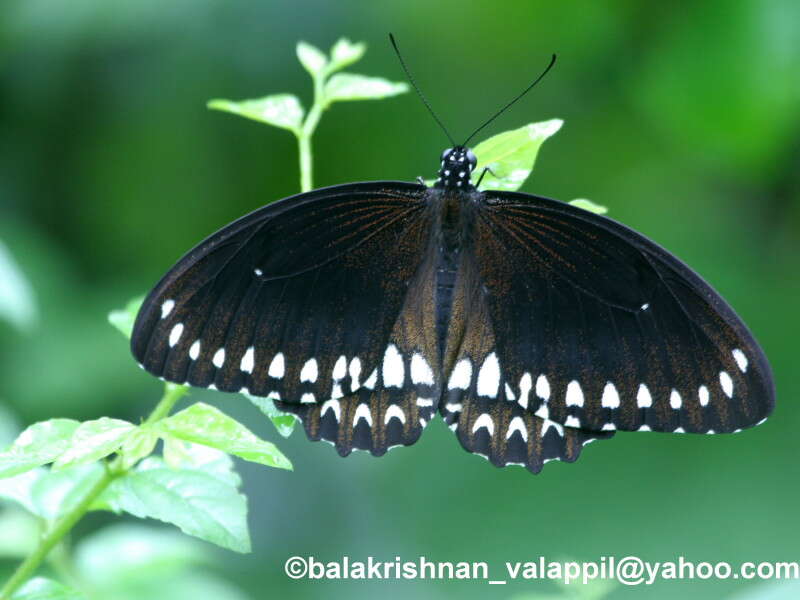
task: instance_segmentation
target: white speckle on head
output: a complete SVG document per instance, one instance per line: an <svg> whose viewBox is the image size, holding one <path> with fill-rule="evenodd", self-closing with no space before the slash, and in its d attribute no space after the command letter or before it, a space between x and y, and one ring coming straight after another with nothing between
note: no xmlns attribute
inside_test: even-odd
<svg viewBox="0 0 800 600"><path fill-rule="evenodd" d="M734 358L741 372L746 372L748 367L748 360L745 354L739 349L734 349L732 352Z"/></svg>
<svg viewBox="0 0 800 600"><path fill-rule="evenodd" d="M471 361L467 358L463 358L456 364L451 374L448 384L448 389L468 389L470 386L472 375L472 366Z"/></svg>
<svg viewBox="0 0 800 600"><path fill-rule="evenodd" d="M549 383L545 375L540 374L536 381L536 387L535 391L537 396L538 397L544 400L548 400L550 396L550 388Z"/></svg>
<svg viewBox="0 0 800 600"><path fill-rule="evenodd" d="M652 431L652 430L648 425L644 424L638 428L638 431L649 432L647 431Z"/></svg>
<svg viewBox="0 0 800 600"><path fill-rule="evenodd" d="M457 413L461 412L462 408L463 408L461 403L449 403L445 405L446 412L447 411L451 413Z"/></svg>
<svg viewBox="0 0 800 600"><path fill-rule="evenodd" d="M637 397L637 404L639 408L648 408L652 406L652 398L650 394L649 390L646 385L642 383L638 388Z"/></svg>
<svg viewBox="0 0 800 600"><path fill-rule="evenodd" d="M351 391L357 390L361 385L359 381L360 376L362 367L360 359L358 357L354 357L351 361L349 367L349 373L351 381Z"/></svg>
<svg viewBox="0 0 800 600"><path fill-rule="evenodd" d="M645 311L650 307L650 305L649 303L645 303L641 305L640 310Z"/></svg>
<svg viewBox="0 0 800 600"><path fill-rule="evenodd" d="M493 351L485 359L479 371L477 383L477 392L479 396L497 397L500 384L500 366L496 355Z"/></svg>
<svg viewBox="0 0 800 600"><path fill-rule="evenodd" d="M406 420L405 414L401 408L397 404L392 404L387 408L384 419L384 424L388 424L391 419L395 418L399 419L402 424L405 424Z"/></svg>
<svg viewBox="0 0 800 600"><path fill-rule="evenodd" d="M673 433L685 433L685 431L683 427L677 427L674 431L673 429Z"/></svg>
<svg viewBox="0 0 800 600"><path fill-rule="evenodd" d="M608 382L604 388L601 400L601 405L606 408L612 408L610 409L618 408L620 404L620 399L617 391L613 383Z"/></svg>
<svg viewBox="0 0 800 600"><path fill-rule="evenodd" d="M263 275L263 271L261 269L257 268L254 269L254 274L259 277Z"/></svg>
<svg viewBox="0 0 800 600"><path fill-rule="evenodd" d="M254 347L250 346L246 351L241 360L240 365L240 371L247 373L252 373L255 364Z"/></svg>
<svg viewBox="0 0 800 600"><path fill-rule="evenodd" d="M566 392L566 406L571 406L584 407L584 398L582 390L579 384L575 379L568 384Z"/></svg>
<svg viewBox="0 0 800 600"><path fill-rule="evenodd" d="M302 394L300 402L303 404L312 404L316 402L315 395L312 393L306 393Z"/></svg>
<svg viewBox="0 0 800 600"><path fill-rule="evenodd" d="M412 357L411 364L411 379L414 384L419 384L434 385L434 375L429 365L423 356L416 352Z"/></svg>
<svg viewBox="0 0 800 600"><path fill-rule="evenodd" d="M459 187L462 185L462 181L458 181L457 183L456 181L456 186Z"/></svg>
<svg viewBox="0 0 800 600"><path fill-rule="evenodd" d="M527 409L529 400L528 399L529 394L532 388L532 379L530 373L525 372L520 380L519 386L520 390L520 396L518 400L518 404L523 408Z"/></svg>
<svg viewBox="0 0 800 600"><path fill-rule="evenodd" d="M464 171L460 171L458 175L459 178L464 178L466 174L466 172Z"/></svg>
<svg viewBox="0 0 800 600"><path fill-rule="evenodd" d="M300 372L300 381L305 382L316 383L318 376L318 364L315 358L311 358L304 364Z"/></svg>
<svg viewBox="0 0 800 600"><path fill-rule="evenodd" d="M574 416L570 415L568 415L565 420L565 426L575 428L580 428L580 420Z"/></svg>
<svg viewBox="0 0 800 600"><path fill-rule="evenodd" d="M615 430L617 429L616 425L610 422L606 422L608 423L604 423L601 429L603 431L610 431Z"/></svg>
<svg viewBox="0 0 800 600"><path fill-rule="evenodd" d="M701 406L707 406L709 402L710 398L709 391L705 385L701 385L698 390L698 394L699 400Z"/></svg>
<svg viewBox="0 0 800 600"><path fill-rule="evenodd" d="M389 344L385 352L382 369L384 387L402 387L405 375L405 369L402 356L394 344Z"/></svg>
<svg viewBox="0 0 800 600"><path fill-rule="evenodd" d="M510 439L516 430L519 432L524 442L527 442L528 438L527 429L524 420L519 416L515 416L509 423L506 435L506 439Z"/></svg>
<svg viewBox="0 0 800 600"><path fill-rule="evenodd" d="M433 405L433 399L429 398L418 397L416 401L417 406L422 407L432 407Z"/></svg>
<svg viewBox="0 0 800 600"><path fill-rule="evenodd" d="M450 175L450 171L451 170L447 169L443 171L445 176L449 176Z"/></svg>
<svg viewBox="0 0 800 600"><path fill-rule="evenodd" d="M675 388L671 392L669 401L671 407L675 410L680 409L682 405L682 401L681 397L679 393Z"/></svg>
<svg viewBox="0 0 800 600"><path fill-rule="evenodd" d="M189 355L190 359L194 361L199 357L201 346L200 340L196 340L191 346L189 350Z"/></svg>
<svg viewBox="0 0 800 600"><path fill-rule="evenodd" d="M372 371L372 372L363 384L367 389L374 390L377 383L377 376L378 378L377 368Z"/></svg>
<svg viewBox="0 0 800 600"><path fill-rule="evenodd" d="M543 439L550 428L554 428L559 436L562 437L564 436L564 430L562 425L553 421L548 419L544 419L542 425L541 436Z"/></svg>
<svg viewBox="0 0 800 600"><path fill-rule="evenodd" d="M370 407L366 404L363 403L358 405L354 414L353 421L353 427L355 427L360 419L364 419L371 428L372 424L372 417L369 408Z"/></svg>
<svg viewBox="0 0 800 600"><path fill-rule="evenodd" d="M320 410L320 418L324 417L329 410L333 411L336 421L339 422L341 409L339 401L334 399L330 399L323 403Z"/></svg>
<svg viewBox="0 0 800 600"><path fill-rule="evenodd" d="M345 377L347 373L347 361L346 357L342 354L337 360L333 368L332 377L335 381L339 381Z"/></svg>
<svg viewBox="0 0 800 600"><path fill-rule="evenodd" d="M170 347L174 347L180 339L184 329L184 325L181 323L177 323L172 329L170 333L168 342Z"/></svg>
<svg viewBox="0 0 800 600"><path fill-rule="evenodd" d="M493 421L488 413L482 413L475 421L472 429L472 433L475 433L478 429L482 428L486 428L490 436L492 436L494 432L494 425Z"/></svg>
<svg viewBox="0 0 800 600"><path fill-rule="evenodd" d="M730 398L732 398L733 392L733 382L729 374L725 371L720 371L719 378L720 384L724 393Z"/></svg>
<svg viewBox="0 0 800 600"><path fill-rule="evenodd" d="M507 400L511 401L515 401L515 396L512 389L511 388L508 383L505 383L505 395Z"/></svg>
<svg viewBox="0 0 800 600"><path fill-rule="evenodd" d="M175 300L169 299L164 301L161 307L161 318L164 319L170 314L173 309L175 305Z"/></svg>
<svg viewBox="0 0 800 600"><path fill-rule="evenodd" d="M212 361L213 365L219 369L224 365L225 357L225 352L224 348L219 348L213 356Z"/></svg>
<svg viewBox="0 0 800 600"><path fill-rule="evenodd" d="M279 351L274 357L268 369L268 376L275 378L283 378L285 371L285 366L284 355Z"/></svg>

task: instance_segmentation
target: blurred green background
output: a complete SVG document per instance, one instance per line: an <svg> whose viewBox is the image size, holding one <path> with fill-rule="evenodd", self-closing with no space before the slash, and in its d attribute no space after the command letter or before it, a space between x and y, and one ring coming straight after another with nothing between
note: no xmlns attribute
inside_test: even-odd
<svg viewBox="0 0 800 600"><path fill-rule="evenodd" d="M774 368L778 394L777 412L765 425L737 436L617 435L613 441L590 446L576 464L553 463L537 477L517 468L500 470L463 451L440 420L434 421L416 446L376 459L360 453L342 461L328 445L307 443L301 430L285 441L243 397L195 391L191 398L215 403L282 448L295 464L294 474L242 464L254 538L254 554L243 556L212 549L211 569L240 590L243 598L388 597L479 598L557 591L551 584L519 581L501 588L473 582L313 582L288 580L282 562L291 555L390 559L487 560L499 577L504 561L636 555L648 560L743 561L797 560L800 492L794 435L800 425L797 342L800 332L800 5L794 0L707 0L690 3L597 2L325 1L135 0L130 2L6 0L0 9L0 237L30 280L40 309L37 323L24 333L0 321L0 401L22 424L55 416L83 419L106 415L138 421L159 398L160 384L137 368L122 337L106 323L105 313L148 289L186 249L236 216L297 191L297 154L291 134L204 108L209 97L246 98L281 92L299 93L309 105L310 82L293 55L298 38L327 49L340 35L370 44L366 57L351 70L398 80L403 76L385 36L394 31L423 90L456 137L464 136L539 73L554 50L560 59L552 74L481 137L538 120L561 117L566 125L544 148L524 191L564 199L586 197L609 207L611 216L647 234L693 266L733 305L762 344ZM446 140L414 96L374 102L340 103L325 116L315 138L315 184L432 176ZM724 598L755 584L732 581L660 582L650 587L616 588L610 598ZM84 536L112 519L92 514L77 532Z"/></svg>

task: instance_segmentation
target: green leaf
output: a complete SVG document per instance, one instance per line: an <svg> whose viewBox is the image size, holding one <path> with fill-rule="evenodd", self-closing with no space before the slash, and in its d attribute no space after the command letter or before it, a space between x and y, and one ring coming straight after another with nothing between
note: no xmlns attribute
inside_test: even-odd
<svg viewBox="0 0 800 600"><path fill-rule="evenodd" d="M285 437L289 437L292 433L297 420L295 416L289 413L285 413L280 411L276 408L272 399L265 397L259 397L253 396L247 393L242 394L263 412L271 421L276 428L279 434Z"/></svg>
<svg viewBox="0 0 800 600"><path fill-rule="evenodd" d="M241 487L242 479L234 469L233 459L226 453L211 447L184 441L173 437L168 437L164 441L163 463L174 469L193 469L200 470L236 488ZM152 460L148 459L141 464L143 469L156 467L163 465L158 459Z"/></svg>
<svg viewBox="0 0 800 600"><path fill-rule="evenodd" d="M596 214L605 214L608 212L608 208L604 206L595 203L587 199L579 198L580 199L575 199L569 202L570 205L592 212Z"/></svg>
<svg viewBox="0 0 800 600"><path fill-rule="evenodd" d="M541 144L561 128L563 120L553 119L548 121L532 123L517 129L504 132L490 138L475 146L473 150L478 160L477 166L473 173L474 183L487 166L493 172L487 172L481 184L481 189L491 189L507 191L515 191L521 187L532 171Z"/></svg>
<svg viewBox="0 0 800 600"><path fill-rule="evenodd" d="M143 295L130 300L123 309L112 310L108 315L108 319L109 323L121 331L126 338L130 339L135 321L140 308L144 300Z"/></svg>
<svg viewBox="0 0 800 600"><path fill-rule="evenodd" d="M120 452L123 458L122 463L123 468L128 469L132 467L140 460L151 454L158 440L158 435L150 426L139 426L126 437L120 449Z"/></svg>
<svg viewBox="0 0 800 600"><path fill-rule="evenodd" d="M208 108L228 112L257 121L290 130L296 133L300 130L304 114L304 110L298 98L290 94L278 94L256 99L250 99L239 101L220 99L211 100L207 104Z"/></svg>
<svg viewBox="0 0 800 600"><path fill-rule="evenodd" d="M99 419L85 422L77 428L72 437L69 448L54 462L53 469L58 470L66 467L90 463L101 459L117 451L126 439L136 428L132 423L122 420L103 417Z"/></svg>
<svg viewBox="0 0 800 600"><path fill-rule="evenodd" d="M0 559L23 559L34 550L41 533L39 522L33 515L14 507L9 507L0 511L0 551Z"/></svg>
<svg viewBox="0 0 800 600"><path fill-rule="evenodd" d="M37 577L28 581L12 596L12 600L83 600L85 596L73 589L67 587L55 581L41 577Z"/></svg>
<svg viewBox="0 0 800 600"><path fill-rule="evenodd" d="M151 456L135 470L112 482L105 497L115 509L122 510L141 518L152 518L176 525L185 533L238 552L250 552L250 540L246 520L247 510L246 499L235 487L208 473L192 469L173 469Z"/></svg>
<svg viewBox="0 0 800 600"><path fill-rule="evenodd" d="M5 245L0 241L0 318L7 321L22 331L30 330L37 320L38 312L32 287Z"/></svg>
<svg viewBox="0 0 800 600"><path fill-rule="evenodd" d="M206 562L209 558L209 553L204 545L175 531L138 524L116 524L104 528L84 538L75 550L75 565L82 579L90 582L93 586L122 586L127 580L164 576L176 571L185 570L187 566Z"/></svg>
<svg viewBox="0 0 800 600"><path fill-rule="evenodd" d="M409 86L403 82L392 82L382 78L346 73L339 73L332 76L325 84L325 99L327 103L338 101L343 101L377 99L394 96L409 91Z"/></svg>
<svg viewBox="0 0 800 600"><path fill-rule="evenodd" d="M244 426L215 407L198 402L183 410L156 423L154 427L163 435L168 435L187 441L208 446L253 462L279 468L291 469L291 463L273 444L260 439Z"/></svg>
<svg viewBox="0 0 800 600"><path fill-rule="evenodd" d="M328 67L329 73L346 67L361 59L366 50L366 44L360 42L353 44L346 38L340 38L334 45L331 50L331 61Z"/></svg>
<svg viewBox="0 0 800 600"><path fill-rule="evenodd" d="M74 432L79 426L79 422L69 419L52 419L46 421L33 424L21 433L7 451L0 454L0 478L13 476L35 468L53 461L69 447L71 438Z"/></svg>
<svg viewBox="0 0 800 600"><path fill-rule="evenodd" d="M32 514L37 514L37 508L32 499L32 488L36 481L47 475L48 471L43 468L37 468L19 474L15 476L0 479L0 499L15 502Z"/></svg>
<svg viewBox="0 0 800 600"><path fill-rule="evenodd" d="M51 522L62 515L68 512L83 500L88 492L104 474L104 467L99 463L90 463L60 470L46 472L32 483L30 495L35 514ZM98 503L92 509L109 508Z"/></svg>
<svg viewBox="0 0 800 600"><path fill-rule="evenodd" d="M314 46L301 40L297 45L296 49L297 57L306 70L314 77L320 76L325 69L328 61L324 53Z"/></svg>

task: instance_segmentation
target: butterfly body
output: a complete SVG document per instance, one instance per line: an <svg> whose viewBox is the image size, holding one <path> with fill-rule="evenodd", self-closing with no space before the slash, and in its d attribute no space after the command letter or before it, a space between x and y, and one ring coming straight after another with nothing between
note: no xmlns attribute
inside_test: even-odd
<svg viewBox="0 0 800 600"><path fill-rule="evenodd" d="M550 459L574 461L587 442L611 437L616 430L709 433L731 432L760 423L774 407L774 392L769 364L746 327L719 295L684 264L650 240L612 220L557 201L519 193L478 190L470 181L477 160L470 150L458 146L443 152L438 182L431 186L389 181L340 185L297 195L259 209L215 233L182 258L153 289L139 313L132 338L133 355L146 370L169 381L271 398L280 409L300 417L310 440L328 440L343 457L358 448L380 456L393 446L413 444L438 411L466 450L483 456L496 465L519 464L536 473Z"/></svg>

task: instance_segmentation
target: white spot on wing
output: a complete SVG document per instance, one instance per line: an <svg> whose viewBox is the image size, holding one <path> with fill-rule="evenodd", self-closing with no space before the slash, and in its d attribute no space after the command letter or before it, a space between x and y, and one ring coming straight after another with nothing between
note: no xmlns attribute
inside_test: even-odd
<svg viewBox="0 0 800 600"><path fill-rule="evenodd" d="M450 377L448 384L448 389L463 389L465 390L469 388L472 376L472 366L471 361L467 358L462 358L455 366Z"/></svg>
<svg viewBox="0 0 800 600"><path fill-rule="evenodd" d="M225 352L224 348L219 348L215 353L212 359L212 362L215 367L220 368L224 365L225 357Z"/></svg>
<svg viewBox="0 0 800 600"><path fill-rule="evenodd" d="M351 391L357 390L361 385L359 381L360 376L362 367L360 359L358 357L354 357L351 361L349 367L349 373L351 381Z"/></svg>
<svg viewBox="0 0 800 600"><path fill-rule="evenodd" d="M184 329L184 325L181 323L177 323L172 329L170 333L168 342L170 347L174 347L180 339Z"/></svg>
<svg viewBox="0 0 800 600"><path fill-rule="evenodd" d="M485 359L479 371L477 385L477 392L479 396L497 397L500 382L500 369L498 360L496 355L493 351Z"/></svg>
<svg viewBox="0 0 800 600"><path fill-rule="evenodd" d="M606 431L612 431L617 429L616 425L614 423L609 422L605 423L604 423L601 429L601 430Z"/></svg>
<svg viewBox="0 0 800 600"><path fill-rule="evenodd" d="M544 400L548 400L550 395L550 388L549 383L545 375L541 374L537 379L536 384L536 395L540 398Z"/></svg>
<svg viewBox="0 0 800 600"><path fill-rule="evenodd" d="M579 384L575 379L568 384L566 392L566 406L572 406L583 407L584 403L584 398L582 390Z"/></svg>
<svg viewBox="0 0 800 600"><path fill-rule="evenodd" d="M510 401L514 401L515 400L515 396L512 389L511 388L508 383L505 383L505 391L506 399Z"/></svg>
<svg viewBox="0 0 800 600"><path fill-rule="evenodd" d="M402 387L404 378L404 366L403 359L397 348L394 344L389 344L385 352L382 368L384 386L389 387Z"/></svg>
<svg viewBox="0 0 800 600"><path fill-rule="evenodd" d="M360 419L364 419L371 428L372 424L372 418L369 409L368 405L363 403L358 405L354 414L353 421L353 427L355 427Z"/></svg>
<svg viewBox="0 0 800 600"><path fill-rule="evenodd" d="M432 407L433 405L433 399L429 398L418 397L416 401L417 406L424 407Z"/></svg>
<svg viewBox="0 0 800 600"><path fill-rule="evenodd" d="M672 389L670 396L670 406L675 410L680 409L682 405L682 401L681 397L679 393L676 389Z"/></svg>
<svg viewBox="0 0 800 600"><path fill-rule="evenodd" d="M345 377L347 373L347 361L346 357L342 354L337 360L333 368L332 374L332 378L337 381L339 381Z"/></svg>
<svg viewBox="0 0 800 600"><path fill-rule="evenodd" d="M240 365L240 371L247 373L252 373L254 366L255 361L254 352L254 347L250 346L246 351L241 360Z"/></svg>
<svg viewBox="0 0 800 600"><path fill-rule="evenodd" d="M701 385L698 390L698 394L699 400L701 406L707 406L709 402L710 397L708 388L704 385Z"/></svg>
<svg viewBox="0 0 800 600"><path fill-rule="evenodd" d="M445 409L449 412L452 413L456 413L461 412L462 408L463 408L461 403L449 403L445 405Z"/></svg>
<svg viewBox="0 0 800 600"><path fill-rule="evenodd" d="M304 365L301 370L300 375L300 382L306 382L315 383L318 377L318 364L315 358L310 358Z"/></svg>
<svg viewBox="0 0 800 600"><path fill-rule="evenodd" d="M330 410L334 411L334 415L337 422L341 421L340 420L340 413L341 409L339 401L334 399L331 399L322 404L320 412L321 417L324 417L326 413Z"/></svg>
<svg viewBox="0 0 800 600"><path fill-rule="evenodd" d="M613 383L608 382L604 388L601 400L601 406L608 408L618 408L620 404L620 399L617 391Z"/></svg>
<svg viewBox="0 0 800 600"><path fill-rule="evenodd" d="M285 366L284 355L279 351L274 357L269 367L268 372L268 376L275 378L283 378L285 371Z"/></svg>
<svg viewBox="0 0 800 600"><path fill-rule="evenodd" d="M648 425L644 424L638 428L638 431L652 431L652 430Z"/></svg>
<svg viewBox="0 0 800 600"><path fill-rule="evenodd" d="M170 314L173 309L175 305L175 300L169 299L164 301L161 307L161 318L164 319Z"/></svg>
<svg viewBox="0 0 800 600"><path fill-rule="evenodd" d="M518 404L524 408L528 408L528 397L530 392L532 388L532 379L530 373L525 372L520 380L519 386L520 390L520 396L518 400Z"/></svg>
<svg viewBox="0 0 800 600"><path fill-rule="evenodd" d="M373 371L364 383L364 387L373 391L377 383L377 368L373 370Z"/></svg>
<svg viewBox="0 0 800 600"><path fill-rule="evenodd" d="M650 394L649 390L645 384L640 384L637 394L637 404L639 408L648 408L652 406L652 398Z"/></svg>
<svg viewBox="0 0 800 600"><path fill-rule="evenodd" d="M300 402L304 404L311 404L317 402L313 393L305 393L303 394L302 394Z"/></svg>
<svg viewBox="0 0 800 600"><path fill-rule="evenodd" d="M196 360L199 356L201 345L200 340L196 340L191 346L189 350L189 356L192 361Z"/></svg>
<svg viewBox="0 0 800 600"><path fill-rule="evenodd" d="M524 442L527 442L528 438L527 431L524 421L521 416L516 416L510 421L506 435L506 439L510 439L516 430L519 432Z"/></svg>
<svg viewBox="0 0 800 600"><path fill-rule="evenodd" d="M384 424L388 424L391 419L395 418L399 419L404 425L406 421L405 415L402 409L396 404L391 404L386 411L384 419Z"/></svg>
<svg viewBox="0 0 800 600"><path fill-rule="evenodd" d="M542 439L544 437L550 428L554 428L559 436L562 437L564 436L564 430L562 425L553 421L548 419L544 419L542 426L541 435Z"/></svg>
<svg viewBox="0 0 800 600"><path fill-rule="evenodd" d="M414 384L419 384L434 385L434 375L429 365L423 356L416 352L412 357L411 364L411 379Z"/></svg>
<svg viewBox="0 0 800 600"><path fill-rule="evenodd" d="M472 434L482 427L486 428L490 436L492 436L494 432L494 425L493 421L488 413L482 413L475 421L472 430Z"/></svg>
<svg viewBox="0 0 800 600"><path fill-rule="evenodd" d="M733 382L729 374L724 371L720 371L719 378L720 384L725 394L730 398L732 397L733 393Z"/></svg>
<svg viewBox="0 0 800 600"><path fill-rule="evenodd" d="M574 416L570 415L568 416L567 416L564 423L566 427L580 428L580 420Z"/></svg>
<svg viewBox="0 0 800 600"><path fill-rule="evenodd" d="M746 372L748 365L748 360L745 354L739 349L734 349L732 352L734 358L741 372Z"/></svg>

